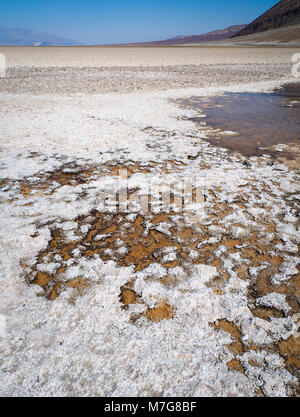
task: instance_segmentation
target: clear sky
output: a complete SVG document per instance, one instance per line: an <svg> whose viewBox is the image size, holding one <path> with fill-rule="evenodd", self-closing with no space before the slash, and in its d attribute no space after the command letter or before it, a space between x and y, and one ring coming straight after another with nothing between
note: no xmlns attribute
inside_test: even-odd
<svg viewBox="0 0 300 417"><path fill-rule="evenodd" d="M84 43L121 43L141 41L159 40L174 37L178 35L193 35L205 33L212 30L221 29L231 25L248 23L279 1L273 0L46 0L0 0L0 26L15 28L25 28L41 32L45 32L72 39Z"/></svg>

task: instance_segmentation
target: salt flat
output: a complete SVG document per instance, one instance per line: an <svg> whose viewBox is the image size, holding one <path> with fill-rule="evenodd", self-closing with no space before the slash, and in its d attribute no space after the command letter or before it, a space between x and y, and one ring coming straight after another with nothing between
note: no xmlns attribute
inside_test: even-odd
<svg viewBox="0 0 300 417"><path fill-rule="evenodd" d="M220 46L210 47L195 47L191 46L175 47L101 47L92 47L0 47L0 51L6 55L9 67L22 66L49 67L95 67L116 66L120 67L129 66L159 66L182 65L213 64L218 64L277 63L290 63L290 55L294 53L300 48L249 47L245 46L227 47Z"/></svg>
<svg viewBox="0 0 300 417"><path fill-rule="evenodd" d="M267 92L291 79L291 48L1 48L8 61L7 77L0 79L0 149L0 237L0 264L1 312L6 324L1 333L0 394L18 396L127 396L296 396L299 392L299 342L296 319L299 312L299 232L298 213L300 188L297 167L293 169L266 155L249 158L205 142L208 131L204 115L179 104L178 99L217 95L227 91ZM149 213L143 213L137 206L121 213L112 200L104 213L100 203L114 190L129 190L131 195L153 198L153 190L148 188L150 180L159 186L182 182L193 177L195 187L203 187L204 217L197 216L202 208L192 203L192 213L178 212L175 205L167 212L154 205ZM203 124L197 125L187 119L203 116ZM176 190L173 196L181 198L181 191Z"/></svg>

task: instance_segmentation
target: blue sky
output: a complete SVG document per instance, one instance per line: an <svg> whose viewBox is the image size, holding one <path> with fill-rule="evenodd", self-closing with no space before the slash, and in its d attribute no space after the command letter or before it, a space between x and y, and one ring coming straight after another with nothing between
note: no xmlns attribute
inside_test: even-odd
<svg viewBox="0 0 300 417"><path fill-rule="evenodd" d="M23 27L41 32L46 32L76 40L83 43L111 43L159 40L182 35L193 35L224 28L233 24L241 24L250 22L276 3L277 0L160 0L24 0L1 0L0 7L0 26L18 28Z"/></svg>

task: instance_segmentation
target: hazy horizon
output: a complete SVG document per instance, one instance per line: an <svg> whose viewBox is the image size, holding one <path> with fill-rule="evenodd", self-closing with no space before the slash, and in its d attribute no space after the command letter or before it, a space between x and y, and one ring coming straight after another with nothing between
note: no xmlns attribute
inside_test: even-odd
<svg viewBox="0 0 300 417"><path fill-rule="evenodd" d="M245 3L238 0L217 0L208 3L203 0L186 0L184 3L178 0L167 0L163 1L153 0L142 2L134 0L117 0L103 1L89 0L83 1L53 0L50 4L46 1L29 0L25 3L20 0L4 0L0 6L0 26L11 28L24 28L38 32L47 33L77 41L83 44L106 44L153 41L171 38L182 35L196 35L224 28L232 25L248 23L279 2L275 0L255 0Z"/></svg>

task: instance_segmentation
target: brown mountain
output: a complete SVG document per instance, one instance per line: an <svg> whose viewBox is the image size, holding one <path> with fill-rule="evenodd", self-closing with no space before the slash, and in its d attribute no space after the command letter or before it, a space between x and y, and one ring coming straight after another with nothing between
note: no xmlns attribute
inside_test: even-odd
<svg viewBox="0 0 300 417"><path fill-rule="evenodd" d="M257 33L254 33L247 35L235 37L229 40L225 41L221 41L217 44L224 45L222 44L235 45L264 45L268 46L272 45L276 46L283 45L287 46L300 47L300 24L296 25L286 26L280 28Z"/></svg>
<svg viewBox="0 0 300 417"><path fill-rule="evenodd" d="M300 0L282 0L274 6L259 17L236 34L232 35L232 37L236 37L258 33L281 28L284 27L300 24Z"/></svg>
<svg viewBox="0 0 300 417"><path fill-rule="evenodd" d="M215 41L228 39L245 27L247 25L234 25L222 30L218 30L207 33L206 34L189 36L178 36L174 38L169 39L160 41L142 42L131 44L132 45L139 45L158 46L162 45L169 46L192 44L196 44L206 42L211 42Z"/></svg>

